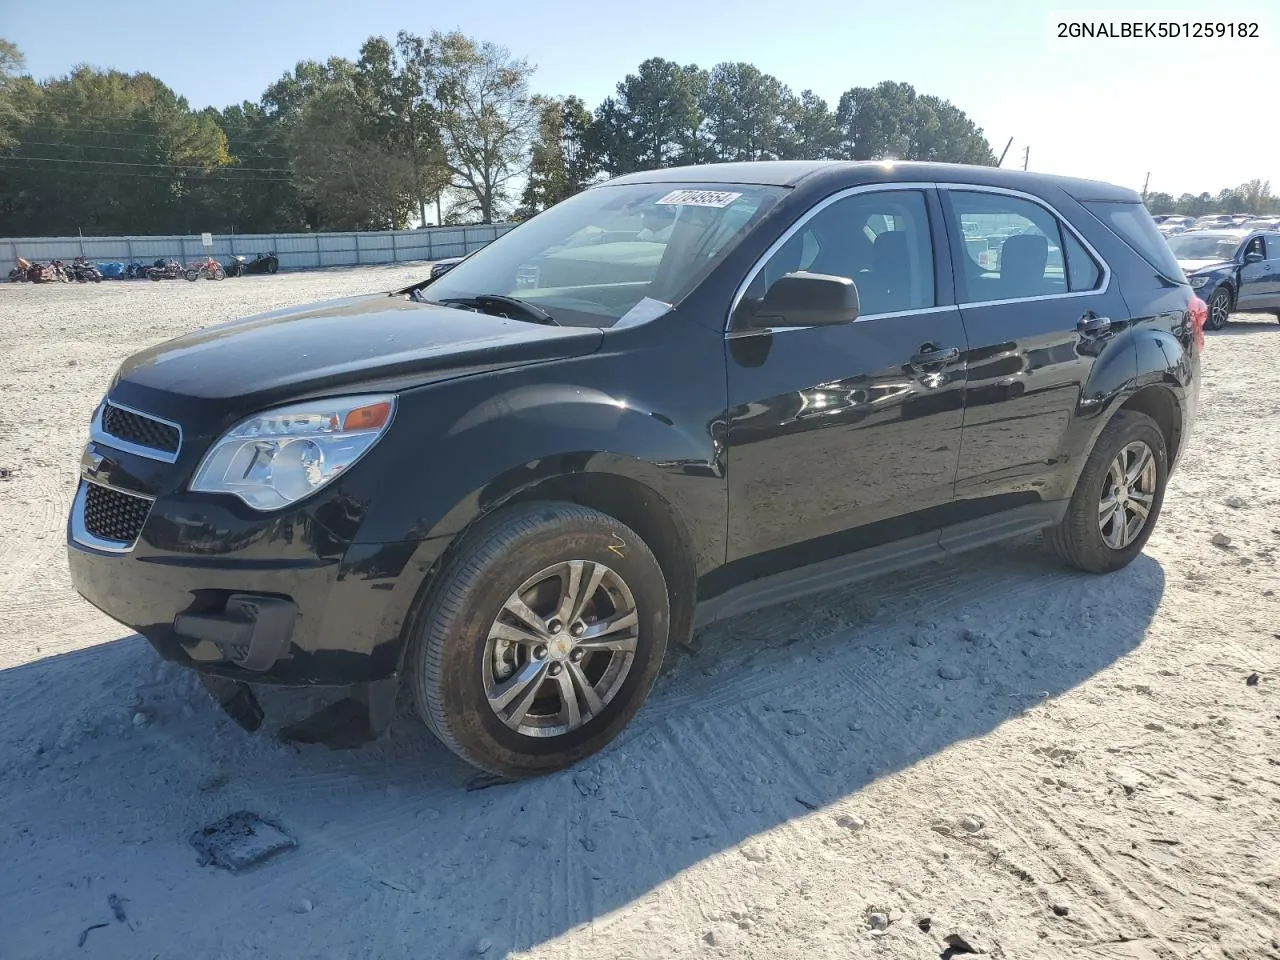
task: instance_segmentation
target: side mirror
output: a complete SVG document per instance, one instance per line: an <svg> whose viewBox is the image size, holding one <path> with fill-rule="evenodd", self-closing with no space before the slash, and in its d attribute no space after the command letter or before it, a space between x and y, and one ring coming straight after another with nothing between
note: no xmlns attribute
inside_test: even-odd
<svg viewBox="0 0 1280 960"><path fill-rule="evenodd" d="M1251 264L1261 262L1264 260L1264 255L1256 251L1250 251L1245 253L1244 258L1244 264Z"/></svg>
<svg viewBox="0 0 1280 960"><path fill-rule="evenodd" d="M837 325L853 322L859 316L860 302L856 284L850 278L801 271L787 274L774 281L761 300L743 304L747 309L737 324L741 329L757 329Z"/></svg>

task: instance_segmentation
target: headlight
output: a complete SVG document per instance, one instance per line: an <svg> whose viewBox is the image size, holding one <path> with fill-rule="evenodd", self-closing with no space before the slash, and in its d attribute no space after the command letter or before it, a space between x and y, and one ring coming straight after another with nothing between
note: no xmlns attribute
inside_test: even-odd
<svg viewBox="0 0 1280 960"><path fill-rule="evenodd" d="M192 491L232 493L255 509L265 511L287 506L318 490L347 469L375 444L390 424L396 408L394 395L345 397L319 400L263 412L243 421L225 433L206 454L189 486Z"/></svg>
<svg viewBox="0 0 1280 960"><path fill-rule="evenodd" d="M1192 287L1196 289L1202 288L1208 283L1210 278L1207 276L1194 276L1189 278L1189 282Z"/></svg>

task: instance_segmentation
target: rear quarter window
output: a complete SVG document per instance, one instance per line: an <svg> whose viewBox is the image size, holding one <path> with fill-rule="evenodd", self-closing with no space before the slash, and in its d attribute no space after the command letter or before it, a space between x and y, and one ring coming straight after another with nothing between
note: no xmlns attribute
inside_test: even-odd
<svg viewBox="0 0 1280 960"><path fill-rule="evenodd" d="M1180 283L1185 283L1185 277L1165 239L1160 233L1145 206L1140 203L1116 201L1083 201L1082 205L1097 217L1138 254L1166 277Z"/></svg>

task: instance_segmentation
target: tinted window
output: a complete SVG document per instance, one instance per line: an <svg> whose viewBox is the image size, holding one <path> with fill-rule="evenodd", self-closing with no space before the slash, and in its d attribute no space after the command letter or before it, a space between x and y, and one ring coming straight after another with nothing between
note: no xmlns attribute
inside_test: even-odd
<svg viewBox="0 0 1280 960"><path fill-rule="evenodd" d="M1266 255L1263 238L1262 236L1258 236L1250 240L1244 250L1244 255L1251 253L1255 253L1260 255L1265 259Z"/></svg>
<svg viewBox="0 0 1280 960"><path fill-rule="evenodd" d="M950 203L961 228L963 251L957 277L964 302L981 302L1058 294L1068 292L1061 228L1055 217L1040 205L1017 197L983 192L950 191Z"/></svg>
<svg viewBox="0 0 1280 960"><path fill-rule="evenodd" d="M1269 235L1265 238L1266 250L1266 255L1268 260L1280 260L1280 235Z"/></svg>
<svg viewBox="0 0 1280 960"><path fill-rule="evenodd" d="M745 295L752 300L762 297L772 283L787 273L805 271L851 278L857 286L863 315L927 308L935 305L934 273L927 207L922 192L900 190L855 194L832 203L810 218L769 260L753 280Z"/></svg>
<svg viewBox="0 0 1280 960"><path fill-rule="evenodd" d="M1082 201L1083 205L1149 263L1168 278L1180 281L1184 280L1182 272L1169 245L1160 234L1145 207L1140 203L1105 201Z"/></svg>
<svg viewBox="0 0 1280 960"><path fill-rule="evenodd" d="M1081 292L1096 289L1101 279L1101 271L1097 263L1071 231L1063 228L1062 233L1067 264L1068 287L1071 292Z"/></svg>

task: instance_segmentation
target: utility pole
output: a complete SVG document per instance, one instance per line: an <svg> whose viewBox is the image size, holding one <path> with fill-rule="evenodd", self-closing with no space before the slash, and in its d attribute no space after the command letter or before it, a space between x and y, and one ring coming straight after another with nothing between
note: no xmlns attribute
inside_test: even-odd
<svg viewBox="0 0 1280 960"><path fill-rule="evenodd" d="M1150 175L1148 171L1144 180L1144 184L1141 195L1144 205L1147 197Z"/></svg>
<svg viewBox="0 0 1280 960"><path fill-rule="evenodd" d="M1011 136L1006 144L1006 146L1002 152L996 166L998 167L1002 166L1003 161L1013 141L1013 137Z"/></svg>
<svg viewBox="0 0 1280 960"><path fill-rule="evenodd" d="M1023 171L1027 170L1029 158L1029 152L1030 148L1029 145L1024 150Z"/></svg>

